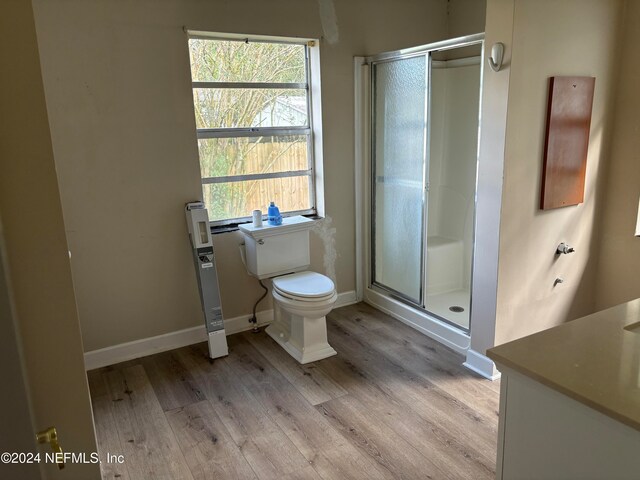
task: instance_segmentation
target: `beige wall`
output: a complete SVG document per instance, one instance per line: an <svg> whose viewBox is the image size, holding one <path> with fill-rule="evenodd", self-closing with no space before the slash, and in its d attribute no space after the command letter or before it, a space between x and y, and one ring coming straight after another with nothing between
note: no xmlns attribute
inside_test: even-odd
<svg viewBox="0 0 640 480"><path fill-rule="evenodd" d="M0 214L6 252L7 287L10 293L25 365L27 386L31 399L34 427L38 429L56 426L64 449L69 452L94 452L96 448L87 382L83 366L82 347L59 194L46 109L31 2L14 0L0 2L0 55L6 70L0 77ZM70 464L62 473L53 465L42 465L46 478L85 479L99 478L99 466L90 464ZM34 432L15 432L16 440L22 435L33 437ZM1 435L13 438L14 432L3 429ZM9 366L19 373L20 365L15 362ZM3 315L2 323L12 321ZM3 384L3 393L11 385ZM3 382L12 380L3 375Z"/></svg>
<svg viewBox="0 0 640 480"><path fill-rule="evenodd" d="M73 256L72 266L86 351L199 325L201 316L182 207L184 203L201 197L185 27L199 30L310 37L324 35L317 1L197 0L132 1L34 0L34 4L47 101L68 239ZM339 292L355 290L355 258L353 94L353 56L422 44L447 37L447 2L443 0L387 0L375 2L336 0L338 43L321 42L326 213L332 224L325 225L326 243L314 234L313 269L325 273L324 257L335 245L335 277ZM261 292L256 281L246 275L237 251L240 235L229 232L215 237L224 313L229 318L248 313Z"/></svg>
<svg viewBox="0 0 640 480"><path fill-rule="evenodd" d="M35 0L36 21L57 166L85 347L90 350L199 325L201 316L181 205L200 196L199 174L184 27L202 30L311 37L324 35L318 1L291 2L166 0L134 2ZM591 312L596 306L598 216L611 110L618 0L515 1L513 40L501 38L513 52L510 75L496 335L497 344ZM313 269L334 275L340 293L355 288L353 177L353 106L352 57L405 47L483 30L485 2L481 0L369 1L336 1L337 41L321 42L326 202L327 219L322 225L325 236L313 235ZM567 74L597 76L585 204L542 213L538 208L548 76ZM606 219L609 233L603 237L601 275L609 280L598 295L598 307L634 295L631 264L616 254L621 241L618 218L637 192L621 193L615 187L632 176L633 137L627 135L614 152ZM261 292L256 281L246 275L236 250L241 237L237 232L215 236L225 317L247 314ZM575 255L555 259L553 248L564 239L577 248ZM632 107L622 100L628 111L618 114L618 122L634 129ZM633 98L633 78L621 81L620 88ZM630 237L624 247L630 252L640 244ZM560 287L551 287L557 275L566 279ZM495 2L494 16L502 15L500 2ZM630 63L628 76L638 75ZM267 300L260 309L270 308Z"/></svg>
<svg viewBox="0 0 640 480"><path fill-rule="evenodd" d="M608 140L611 125L618 24L621 2L609 0L515 0L513 38L506 134L504 181L500 235L499 277L495 344L499 344L590 313L595 309L599 203L603 195L603 173L608 154ZM596 77L584 204L547 211L539 211L539 202L548 78L555 75L587 75ZM576 253L558 258L554 254L556 247L563 240L576 247ZM554 288L555 277L563 277L564 283Z"/></svg>
<svg viewBox="0 0 640 480"><path fill-rule="evenodd" d="M597 309L602 309L640 297L640 238L634 237L635 225L640 194L640 108L640 59L638 55L638 45L640 45L640 1L629 0L626 7L619 60L620 76L616 86L616 96L614 125L601 231L601 238L598 273Z"/></svg>
<svg viewBox="0 0 640 480"><path fill-rule="evenodd" d="M448 14L449 18L448 29L448 37L457 37L471 34L484 32L485 28L485 17L487 5L487 0L449 0L448 5Z"/></svg>

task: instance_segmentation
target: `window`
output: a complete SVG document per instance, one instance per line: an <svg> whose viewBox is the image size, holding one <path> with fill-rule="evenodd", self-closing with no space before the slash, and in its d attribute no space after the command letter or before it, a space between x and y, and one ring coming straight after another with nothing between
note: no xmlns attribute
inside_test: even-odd
<svg viewBox="0 0 640 480"><path fill-rule="evenodd" d="M204 202L208 210L211 224L217 226L248 221L254 208L265 211L270 201L275 201L283 214L316 214L314 167L314 153L320 153L314 145L312 105L320 105L312 100L310 51L314 42L259 38L222 38L191 32L189 42L193 95Z"/></svg>

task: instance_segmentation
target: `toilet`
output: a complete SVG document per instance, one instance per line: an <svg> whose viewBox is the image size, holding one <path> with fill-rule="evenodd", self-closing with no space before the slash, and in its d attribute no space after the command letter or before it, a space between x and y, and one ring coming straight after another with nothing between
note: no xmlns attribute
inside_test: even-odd
<svg viewBox="0 0 640 480"><path fill-rule="evenodd" d="M326 358L337 353L329 344L327 340L326 315L331 311L337 299L337 294L333 280L319 273L307 270L310 265L310 255L309 232L315 221L302 216L284 218L281 225L274 226L265 224L259 227L251 224L238 226L245 238L245 263L250 274L260 279L271 279L274 305L274 320L265 331L294 358L301 364L305 364Z"/></svg>

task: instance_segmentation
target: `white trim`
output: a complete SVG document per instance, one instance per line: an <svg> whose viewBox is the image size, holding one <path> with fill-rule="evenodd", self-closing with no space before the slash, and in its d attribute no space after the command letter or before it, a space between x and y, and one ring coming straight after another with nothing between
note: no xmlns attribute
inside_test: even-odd
<svg viewBox="0 0 640 480"><path fill-rule="evenodd" d="M352 291L343 292L338 294L338 297L334 305L333 309L334 309L354 304L358 302L356 291L352 289Z"/></svg>
<svg viewBox="0 0 640 480"><path fill-rule="evenodd" d="M463 364L465 367L486 378L493 381L499 379L501 375L493 361L484 355L477 352L475 350L469 349L466 355L466 360Z"/></svg>
<svg viewBox="0 0 640 480"><path fill-rule="evenodd" d="M365 292L365 302L422 333L447 346L456 352L464 355L469 347L470 341L470 337L460 330L437 319L404 304L394 299L381 294L374 290L367 288Z"/></svg>
<svg viewBox="0 0 640 480"><path fill-rule="evenodd" d="M509 377L508 373L505 373L505 377L501 378L499 403L498 436L498 443L496 467L496 479L503 479L503 472L504 458L503 458L505 442L506 417L506 404L508 393L508 389Z"/></svg>
<svg viewBox="0 0 640 480"><path fill-rule="evenodd" d="M513 41L514 0L496 2L488 2L486 14L486 35L482 58L482 85L480 115L479 147L476 194L477 198L475 222L476 255L473 260L473 278L472 282L473 302L470 325L472 334L472 349L477 352L484 352L495 345L497 316L498 270L500 243L501 215L509 92L511 53ZM485 67L485 60L495 42L501 42L505 44L504 68L497 72Z"/></svg>
<svg viewBox="0 0 640 480"><path fill-rule="evenodd" d="M153 354L207 341L207 335L204 325L201 325L177 331L124 343L84 353L85 369L90 370ZM227 336L236 333L249 330L254 326L247 321L253 315L244 315L225 320L225 331ZM258 321L257 325L261 326L270 323L273 318L273 310L267 310L257 313Z"/></svg>
<svg viewBox="0 0 640 480"><path fill-rule="evenodd" d="M355 198L355 212L356 216L355 235L356 242L355 246L356 280L356 295L358 300L364 299L364 273L362 244L363 242L364 196L363 189L363 168L365 159L363 146L366 136L364 130L364 119L365 115L364 110L366 90L363 75L363 68L369 68L365 63L365 57L357 56L354 59L354 94L355 100L354 115L355 119L354 126L355 150L354 149L355 163L355 184L354 188Z"/></svg>
<svg viewBox="0 0 640 480"><path fill-rule="evenodd" d="M203 325L156 336L124 343L84 353L85 367L86 371L141 357L201 342L207 341L207 335L204 325Z"/></svg>
<svg viewBox="0 0 640 480"><path fill-rule="evenodd" d="M312 155L315 172L313 183L314 191L315 209L320 217L325 217L324 177L323 134L322 109L321 67L320 56L320 41L312 39L313 45L308 44L307 47L309 58L308 64L309 70L307 81L309 85L308 93L309 97L309 108L311 132L311 137L313 144Z"/></svg>
<svg viewBox="0 0 640 480"><path fill-rule="evenodd" d="M355 155L356 231L356 293L358 301L365 300L365 290L368 284L370 260L368 241L369 235L370 202L368 200L370 196L370 111L370 66L366 62L366 57L354 57L354 71L355 119Z"/></svg>

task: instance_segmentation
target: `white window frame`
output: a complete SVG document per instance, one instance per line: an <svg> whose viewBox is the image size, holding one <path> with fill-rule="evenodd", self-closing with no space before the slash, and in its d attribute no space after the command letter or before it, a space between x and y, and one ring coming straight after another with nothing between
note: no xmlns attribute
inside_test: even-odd
<svg viewBox="0 0 640 480"><path fill-rule="evenodd" d="M307 89L307 99L308 127L261 127L239 128L196 128L197 139L214 138L256 137L298 135L307 135L308 169L283 172L249 174L218 177L201 177L202 185L274 178L286 178L298 176L309 176L311 209L281 212L283 216L304 215L324 217L324 186L321 103L319 39L283 37L226 33L219 33L191 30L187 30L188 38L228 41L246 41L260 43L278 43L302 45L306 46L306 73L307 83L204 82L192 80L191 85L192 90L196 88L258 88ZM252 219L248 216L211 221L212 228L229 226L248 222Z"/></svg>

